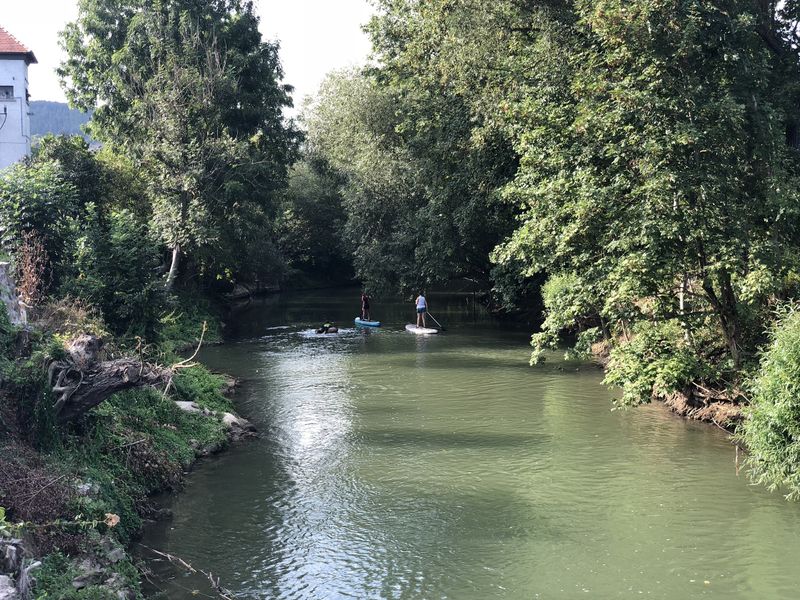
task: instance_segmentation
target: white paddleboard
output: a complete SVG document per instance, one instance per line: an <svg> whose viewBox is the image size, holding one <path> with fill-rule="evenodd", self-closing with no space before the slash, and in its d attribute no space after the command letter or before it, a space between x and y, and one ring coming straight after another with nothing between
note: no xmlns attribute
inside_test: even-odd
<svg viewBox="0 0 800 600"><path fill-rule="evenodd" d="M406 324L405 329L410 332L416 334L437 334L440 332L436 329L419 327L413 324Z"/></svg>

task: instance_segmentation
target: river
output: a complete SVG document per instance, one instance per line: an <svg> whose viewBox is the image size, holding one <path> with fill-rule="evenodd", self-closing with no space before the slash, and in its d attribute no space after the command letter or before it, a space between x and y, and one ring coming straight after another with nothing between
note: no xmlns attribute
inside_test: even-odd
<svg viewBox="0 0 800 600"><path fill-rule="evenodd" d="M242 379L236 407L258 427L262 436L201 463L187 479L186 490L169 501L175 518L147 527L143 542L210 571L241 599L387 598L477 600L487 599L656 598L794 599L800 597L796 567L800 562L800 507L750 484L736 469L734 449L723 432L704 424L685 422L658 406L612 412L613 391L601 385L602 373L591 365L564 362L554 353L544 365L529 367L528 330L492 321L465 296L431 296L431 311L448 329L440 336L414 336L401 329L414 316L411 303L376 303L372 314L387 324L379 330L355 329L351 324L359 306L358 291L317 292L269 297L241 314L227 333L230 343L202 351L204 363ZM180 600L211 593L202 576L186 574L164 561L148 560L163 597ZM310 329L331 318L344 329L336 336L316 336Z"/></svg>

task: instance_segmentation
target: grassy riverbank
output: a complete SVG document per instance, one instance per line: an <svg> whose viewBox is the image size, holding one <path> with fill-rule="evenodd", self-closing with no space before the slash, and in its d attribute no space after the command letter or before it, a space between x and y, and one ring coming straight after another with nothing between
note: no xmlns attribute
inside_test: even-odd
<svg viewBox="0 0 800 600"><path fill-rule="evenodd" d="M20 559L5 569L14 579L18 589L30 590L29 598L140 598L139 573L125 550L137 537L144 520L161 517L148 500L156 492L179 490L183 476L197 458L223 449L232 436L244 430L224 417L233 410L229 396L234 383L198 364L175 370L168 391L146 387L119 392L76 421L57 427L50 390L43 384L46 367L78 332L103 330L102 322L82 310L63 311L62 317L27 329L12 328L7 321L0 327L4 343L0 446L0 506L4 509L0 525L0 544L15 546ZM203 321L212 318L194 311L174 310L163 318L158 344L141 351L171 365L180 362L173 349L199 341ZM137 351L127 340L108 338L107 343L116 355ZM205 338L219 338L218 325Z"/></svg>

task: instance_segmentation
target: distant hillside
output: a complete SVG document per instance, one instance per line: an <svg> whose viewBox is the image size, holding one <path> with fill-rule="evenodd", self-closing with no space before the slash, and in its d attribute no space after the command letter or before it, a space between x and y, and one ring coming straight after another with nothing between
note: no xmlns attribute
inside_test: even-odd
<svg viewBox="0 0 800 600"><path fill-rule="evenodd" d="M31 126L32 136L42 136L48 134L84 135L80 127L91 119L91 114L83 113L77 110L70 109L66 103L46 101L34 101L30 103L31 109Z"/></svg>

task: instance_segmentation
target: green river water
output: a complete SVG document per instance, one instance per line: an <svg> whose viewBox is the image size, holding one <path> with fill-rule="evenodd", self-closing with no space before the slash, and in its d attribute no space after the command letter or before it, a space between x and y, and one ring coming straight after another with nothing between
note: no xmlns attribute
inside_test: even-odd
<svg viewBox="0 0 800 600"><path fill-rule="evenodd" d="M376 304L372 314L387 324L379 330L356 329L350 324L359 307L357 290L274 296L241 313L228 335L231 343L206 349L201 359L213 368L243 379L236 407L260 429L261 436L200 464L188 478L185 491L169 501L175 518L148 527L143 542L212 572L240 599L336 599L340 598L483 599L659 598L800 599L800 507L752 485L736 470L734 449L724 433L707 425L684 422L657 405L624 412L610 410L614 391L601 385L602 373L592 366L564 362L555 354L543 366L529 367L529 330L499 324L472 307L469 296L431 296L431 311L448 329L443 335L422 337L401 330L414 317L411 303ZM147 560L163 597L181 600L211 594L202 576L188 575L163 560ZM337 336L315 336L311 328L330 318L345 329Z"/></svg>

